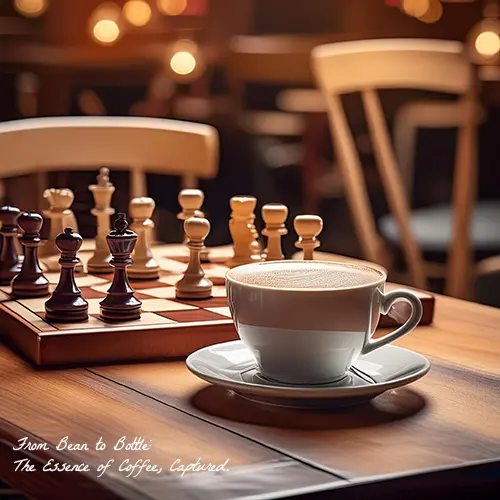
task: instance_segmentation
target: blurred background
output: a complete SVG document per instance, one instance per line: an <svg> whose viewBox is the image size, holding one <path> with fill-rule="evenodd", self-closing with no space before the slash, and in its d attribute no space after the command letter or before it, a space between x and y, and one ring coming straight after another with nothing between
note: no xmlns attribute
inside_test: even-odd
<svg viewBox="0 0 500 500"><path fill-rule="evenodd" d="M218 177L198 182L205 195L204 209L212 224L209 245L229 244L229 198L236 194L252 194L258 198L258 211L264 203L278 201L289 206L289 236L283 240L287 257L294 252L293 216L302 213L316 213L325 219L320 250L355 257L366 258L346 199L345 182L328 121L327 106L311 68L311 50L320 44L399 37L461 41L476 80L477 140L473 147L477 160L477 199L484 205L471 230L473 262L487 262L466 298L496 305L500 302L500 293L495 285L496 255L500 254L500 192L498 127L500 119L500 78L497 72L497 56L500 51L500 33L497 2L476 0L247 0L0 0L0 121L33 117L77 115L149 116L212 124L219 130L221 145ZM452 200L458 130L467 118L455 96L427 90L380 88L379 95L399 166L404 168L409 206L418 217L415 237L427 260L439 265L447 263L452 221L450 211L424 212L428 207L449 207ZM404 252L387 216L392 215L387 200L361 98L357 91L341 97L370 197L372 214L391 255L395 271L404 271ZM181 241L177 196L181 183L178 177L147 175L147 194L156 200L158 237L165 242ZM52 187L68 187L75 192L74 210L83 237L95 236L95 218L89 213L94 203L87 186L95 181L95 172L47 172L43 182ZM36 211L45 208L39 175L4 178L3 201ZM119 212L128 210L130 178L125 168L110 173L116 189L112 204ZM442 271L429 274L429 288L438 291L446 290Z"/></svg>

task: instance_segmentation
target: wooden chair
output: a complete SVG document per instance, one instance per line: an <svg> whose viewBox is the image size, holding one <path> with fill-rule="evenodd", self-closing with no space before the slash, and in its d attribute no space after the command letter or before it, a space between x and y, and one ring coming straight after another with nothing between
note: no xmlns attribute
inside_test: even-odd
<svg viewBox="0 0 500 500"><path fill-rule="evenodd" d="M334 41L339 37L335 35L320 34L316 35L274 35L260 36L241 35L233 37L229 46L226 64L233 106L237 113L239 124L245 132L255 137L268 139L260 141L266 157L275 158L270 149L281 152L275 156L279 159L272 166L282 166L286 164L300 164L305 203L309 211L314 204L311 200L315 200L315 179L318 168L318 138L316 122L312 128L307 117L302 113L262 110L251 110L246 106L245 91L248 86L253 84L299 88L313 88L314 80L310 64L310 53L315 46ZM281 138L300 140L302 147L297 148L297 141L282 143ZM320 126L325 126L322 119Z"/></svg>
<svg viewBox="0 0 500 500"><path fill-rule="evenodd" d="M341 95L360 91L373 145L375 157L391 212L397 224L398 236L408 267L412 285L426 289L427 275L421 250L413 230L411 213L401 172L398 166L377 90L381 88L402 88L435 91L463 96L466 118L460 126L456 158L453 198L453 234L450 238L451 254L448 262L447 293L466 298L470 290L471 245L469 239L470 221L476 190L475 128L476 124L476 88L472 69L462 52L462 43L449 41L405 39L382 39L330 44L317 47L312 52L312 64L317 81L326 99L333 142L344 180L346 196L354 219L354 225L366 259L386 265L386 251L371 209L361 164L342 104Z"/></svg>
<svg viewBox="0 0 500 500"><path fill-rule="evenodd" d="M214 178L218 170L219 141L216 129L208 125L154 118L97 116L93 117L55 117L27 119L0 123L0 179L28 174L38 174L40 196L46 186L45 177L47 171L86 170L95 169L101 166L114 167L130 171L130 197L147 196L146 173L166 174L182 176L184 186L194 187L198 178Z"/></svg>
<svg viewBox="0 0 500 500"><path fill-rule="evenodd" d="M395 151L396 155L410 203L412 198L414 181L415 157L416 153L418 129L427 129L459 128L467 120L467 103L460 101L424 100L415 100L400 106L396 113L394 121L394 130L393 134ZM478 108L477 125L482 124L486 118L486 111L482 108Z"/></svg>

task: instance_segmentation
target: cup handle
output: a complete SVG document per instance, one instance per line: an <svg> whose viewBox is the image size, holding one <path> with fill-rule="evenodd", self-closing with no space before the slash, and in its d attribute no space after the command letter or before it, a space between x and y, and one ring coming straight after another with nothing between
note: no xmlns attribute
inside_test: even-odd
<svg viewBox="0 0 500 500"><path fill-rule="evenodd" d="M405 323L394 331L380 338L373 340L368 338L360 354L367 354L385 345L394 341L413 330L417 326L421 319L423 311L422 305L420 300L416 294L412 292L404 290L395 290L387 293L382 293L381 313L385 315L389 312L390 308L397 299L403 299L410 303L412 310L410 317Z"/></svg>

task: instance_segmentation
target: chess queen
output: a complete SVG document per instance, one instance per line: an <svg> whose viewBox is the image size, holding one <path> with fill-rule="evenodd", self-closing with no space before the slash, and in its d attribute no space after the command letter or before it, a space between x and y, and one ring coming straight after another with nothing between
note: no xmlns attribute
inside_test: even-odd
<svg viewBox="0 0 500 500"><path fill-rule="evenodd" d="M108 321L125 321L139 319L141 315L141 308L142 304L134 295L134 291L129 282L127 274L127 267L132 263L131 254L135 248L136 242L138 237L136 233L128 229L128 223L124 213L119 213L114 223L114 230L109 233L106 238L112 257L110 263L114 268L114 274L112 283L104 300L100 302L100 315L103 320Z"/></svg>

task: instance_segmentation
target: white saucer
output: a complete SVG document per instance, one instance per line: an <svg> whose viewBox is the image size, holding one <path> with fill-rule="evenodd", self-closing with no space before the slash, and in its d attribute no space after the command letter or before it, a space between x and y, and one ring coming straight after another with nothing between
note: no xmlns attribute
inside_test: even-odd
<svg viewBox="0 0 500 500"><path fill-rule="evenodd" d="M258 372L254 358L241 341L233 341L205 347L191 354L186 361L188 369L199 377L216 385L231 389L241 396L258 402L280 406L307 408L316 408L348 406L365 402L387 391L413 382L424 376L430 370L430 363L424 356L406 349L390 345L382 347L366 355L361 356L350 370L345 378L337 382L317 385L291 385L283 384L265 378Z"/></svg>

